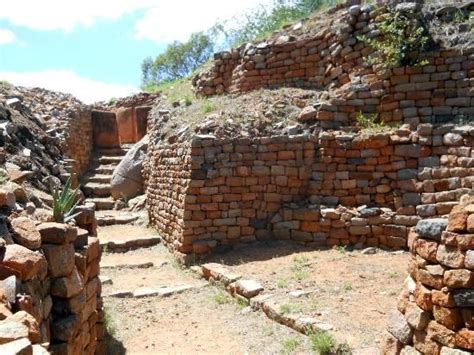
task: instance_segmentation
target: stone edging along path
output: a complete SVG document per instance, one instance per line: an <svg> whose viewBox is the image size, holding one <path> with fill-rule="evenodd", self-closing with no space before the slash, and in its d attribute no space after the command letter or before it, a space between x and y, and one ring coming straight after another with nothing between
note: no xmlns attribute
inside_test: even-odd
<svg viewBox="0 0 474 355"><path fill-rule="evenodd" d="M280 306L273 297L275 295L269 294L261 294L264 290L263 286L257 281L249 279L245 279L239 274L235 273L224 265L216 263L208 263L201 266L195 266L191 267L192 271L204 278L211 284L218 282L223 284L227 292L239 300L248 305L255 311L260 310L264 312L267 317L277 322L303 334L307 335L312 332L328 331L334 328L331 324L320 322L316 318L302 315L285 314L280 308Z"/></svg>

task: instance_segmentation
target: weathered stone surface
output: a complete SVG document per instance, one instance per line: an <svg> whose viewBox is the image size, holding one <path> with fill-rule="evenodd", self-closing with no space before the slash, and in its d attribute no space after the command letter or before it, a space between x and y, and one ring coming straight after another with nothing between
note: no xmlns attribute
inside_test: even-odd
<svg viewBox="0 0 474 355"><path fill-rule="evenodd" d="M430 321L427 328L427 333L429 337L433 340L438 342L444 345L453 346L455 345L455 332L434 321Z"/></svg>
<svg viewBox="0 0 474 355"><path fill-rule="evenodd" d="M454 268L459 268L463 267L464 263L464 255L456 248L443 245L439 245L436 256L437 261L444 265Z"/></svg>
<svg viewBox="0 0 474 355"><path fill-rule="evenodd" d="M64 298L70 298L76 295L83 290L84 286L83 278L82 277L77 270L77 268L73 265L73 272L68 276L64 277L60 277L53 280L51 286L51 295Z"/></svg>
<svg viewBox="0 0 474 355"><path fill-rule="evenodd" d="M263 286L259 283L257 281L245 279L241 279L236 282L236 292L241 295L247 298L251 298L254 297L264 290Z"/></svg>
<svg viewBox="0 0 474 355"><path fill-rule="evenodd" d="M48 267L49 273L51 277L58 277L67 276L71 274L74 268L75 253L73 244L65 244L61 245L49 244L43 244L42 249L46 258L48 262Z"/></svg>
<svg viewBox="0 0 474 355"><path fill-rule="evenodd" d="M26 217L20 217L12 220L11 224L14 230L13 239L19 244L29 249L34 250L39 249L41 245L41 238L39 233L36 227L34 222L30 219Z"/></svg>
<svg viewBox="0 0 474 355"><path fill-rule="evenodd" d="M51 328L52 333L52 337L57 340L67 342L71 340L76 334L80 326L80 322L78 316L72 315L67 317L58 319L53 322Z"/></svg>
<svg viewBox="0 0 474 355"><path fill-rule="evenodd" d="M466 252L464 262L465 267L469 269L474 269L474 250L469 250L467 251Z"/></svg>
<svg viewBox="0 0 474 355"><path fill-rule="evenodd" d="M142 140L134 145L115 169L112 176L111 183L111 194L114 199L123 198L129 199L134 197L143 193L143 187L142 166L146 153L148 145L148 138L146 135Z"/></svg>
<svg viewBox="0 0 474 355"><path fill-rule="evenodd" d="M469 215L467 212L463 211L458 211L454 212L454 211L449 214L447 231L452 232L462 232L466 230L467 224L467 219Z"/></svg>
<svg viewBox="0 0 474 355"><path fill-rule="evenodd" d="M454 290L453 292L453 296L454 302L457 307L474 307L474 289L470 289L466 290Z"/></svg>
<svg viewBox="0 0 474 355"><path fill-rule="evenodd" d="M397 312L393 312L389 318L389 323L387 329L397 340L404 344L408 344L413 334L413 331L404 316L400 312L396 311Z"/></svg>
<svg viewBox="0 0 474 355"><path fill-rule="evenodd" d="M239 280L241 277L241 275L234 273L223 265L215 263L208 263L203 265L202 264L202 269L204 277L208 280L210 276L216 280L223 281L225 285L235 281Z"/></svg>
<svg viewBox="0 0 474 355"><path fill-rule="evenodd" d="M0 345L22 338L28 338L29 332L28 327L21 322L11 319L7 318L6 320L0 321Z"/></svg>
<svg viewBox="0 0 474 355"><path fill-rule="evenodd" d="M458 349L454 349L450 347L443 346L441 349L440 355L471 355L471 353L467 351L465 351Z"/></svg>
<svg viewBox="0 0 474 355"><path fill-rule="evenodd" d="M465 328L457 332L455 340L456 346L469 350L474 351L474 330L470 330Z"/></svg>
<svg viewBox="0 0 474 355"><path fill-rule="evenodd" d="M454 331L459 330L462 326L463 322L461 312L457 309L442 307L435 305L433 307L433 316L437 322Z"/></svg>
<svg viewBox="0 0 474 355"><path fill-rule="evenodd" d="M405 313L405 317L409 325L415 329L420 330L425 329L430 319L430 314L417 306L416 304L409 302L407 305Z"/></svg>
<svg viewBox="0 0 474 355"><path fill-rule="evenodd" d="M300 122L304 122L316 119L317 113L318 112L316 108L313 106L308 106L304 108L303 108L300 113L298 117L298 119Z"/></svg>
<svg viewBox="0 0 474 355"><path fill-rule="evenodd" d="M436 240L440 240L442 232L447 228L448 223L447 219L435 218L437 219L428 219L422 220L418 222L416 228L416 232L423 238Z"/></svg>
<svg viewBox="0 0 474 355"><path fill-rule="evenodd" d="M33 350L31 342L26 338L21 338L5 344L0 345L0 354L10 355L34 355Z"/></svg>
<svg viewBox="0 0 474 355"><path fill-rule="evenodd" d="M42 223L37 227L39 232L41 236L42 243L47 244L64 244L73 243L77 236L77 229L69 225L60 223L51 222L49 223Z"/></svg>
<svg viewBox="0 0 474 355"><path fill-rule="evenodd" d="M38 323L34 317L30 314L24 311L19 311L7 319L10 320L16 321L23 324L24 325L28 328L28 336L29 340L33 343L36 343L40 341L40 331Z"/></svg>
<svg viewBox="0 0 474 355"><path fill-rule="evenodd" d="M28 249L24 247L19 245L14 244L12 245L7 245L5 249L0 250L0 260L2 264L15 270L19 272L22 280L30 280L40 272L41 268L46 267L46 263L45 259L39 252L35 252Z"/></svg>
<svg viewBox="0 0 474 355"><path fill-rule="evenodd" d="M449 270L444 273L444 284L451 288L469 288L474 287L474 272L466 269L458 269L456 270Z"/></svg>

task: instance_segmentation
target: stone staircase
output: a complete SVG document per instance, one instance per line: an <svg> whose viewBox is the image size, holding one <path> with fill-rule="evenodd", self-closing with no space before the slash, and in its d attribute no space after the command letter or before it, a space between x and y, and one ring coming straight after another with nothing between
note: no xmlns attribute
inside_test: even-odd
<svg viewBox="0 0 474 355"><path fill-rule="evenodd" d="M111 180L113 172L116 167L121 161L131 147L130 145L125 145L119 148L114 148L102 149L95 151L92 159L91 166L88 172L84 175L82 189L86 197L86 202L93 202L96 206L96 213L97 221L99 226L133 223L139 216L132 213L114 210L115 202L111 195Z"/></svg>

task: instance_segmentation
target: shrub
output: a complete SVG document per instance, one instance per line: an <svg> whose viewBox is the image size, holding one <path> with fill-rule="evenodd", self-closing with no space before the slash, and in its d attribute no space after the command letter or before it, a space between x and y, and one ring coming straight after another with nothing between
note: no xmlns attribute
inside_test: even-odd
<svg viewBox="0 0 474 355"><path fill-rule="evenodd" d="M53 217L56 222L61 223L66 223L78 215L73 213L80 202L77 192L79 188L75 189L71 189L71 177L69 177L62 191L60 191L56 188L54 189L53 194Z"/></svg>
<svg viewBox="0 0 474 355"><path fill-rule="evenodd" d="M328 355L333 354L336 348L336 342L334 338L327 332L323 331L310 331L308 335L311 347L311 348L316 354L323 355Z"/></svg>
<svg viewBox="0 0 474 355"><path fill-rule="evenodd" d="M390 11L384 15L383 21L378 24L381 36L374 38L370 38L364 35L357 38L371 47L375 52L368 57L368 63L381 65L387 68L390 68L407 65L421 65L426 63L417 57L412 57L411 53L421 53L427 50L430 40L428 32L417 19L395 11Z"/></svg>

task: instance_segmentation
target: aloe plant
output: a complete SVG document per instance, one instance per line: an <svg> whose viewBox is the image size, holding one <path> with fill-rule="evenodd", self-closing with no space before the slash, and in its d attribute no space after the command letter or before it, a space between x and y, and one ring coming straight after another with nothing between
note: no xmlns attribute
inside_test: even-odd
<svg viewBox="0 0 474 355"><path fill-rule="evenodd" d="M78 215L78 213L74 214L74 212L80 201L78 198L77 194L79 187L76 189L72 189L71 184L71 176L70 176L61 192L56 187L53 192L53 217L56 222L61 223L66 223L71 220Z"/></svg>

